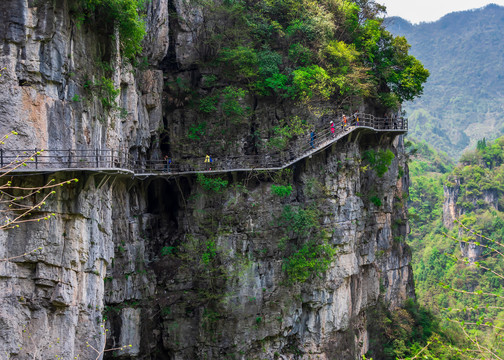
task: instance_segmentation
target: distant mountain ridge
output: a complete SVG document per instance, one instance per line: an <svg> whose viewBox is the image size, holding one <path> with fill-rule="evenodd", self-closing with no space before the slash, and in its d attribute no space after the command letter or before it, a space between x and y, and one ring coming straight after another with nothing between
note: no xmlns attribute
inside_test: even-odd
<svg viewBox="0 0 504 360"><path fill-rule="evenodd" d="M423 139L455 158L465 149L483 137L492 139L504 134L504 42L501 37L504 32L504 7L491 4L479 9L450 13L435 22L414 24L398 17L386 18L387 29L395 35L405 36L411 45L411 54L418 58L429 70L431 75L425 87L424 94L420 99L405 105L410 121L410 133L417 138Z"/></svg>

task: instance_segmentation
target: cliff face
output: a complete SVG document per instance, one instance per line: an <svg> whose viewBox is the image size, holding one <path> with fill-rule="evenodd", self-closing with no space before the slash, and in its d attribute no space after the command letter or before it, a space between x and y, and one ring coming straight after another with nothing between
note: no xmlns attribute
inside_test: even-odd
<svg viewBox="0 0 504 360"><path fill-rule="evenodd" d="M459 192L459 184L455 184L455 186L453 187L444 186L444 190L443 213L443 225L448 228L451 229L453 226L454 221L459 215L456 203L457 203Z"/></svg>
<svg viewBox="0 0 504 360"><path fill-rule="evenodd" d="M362 132L344 138L325 151L304 160L282 173L231 173L221 176L230 185L217 192L208 189L194 176L143 178L96 172L57 173L58 178L76 177L81 180L60 190L43 211L57 214L51 221L29 224L0 234L0 260L42 247L41 251L10 261L0 261L0 353L25 359L37 353L45 358L97 358L87 343L98 349L132 345L116 354L127 358L192 359L254 358L355 359L369 350L368 313L380 300L393 309L413 294L410 254L403 240L408 231L404 195L408 188L408 177L399 172L406 167L401 138ZM109 37L85 25L75 24L67 0L43 1L8 0L0 14L1 68L5 68L0 79L0 126L4 134L15 129L19 134L7 148L120 149L139 160L157 159L167 152L175 159L201 157L209 142L189 143L186 134L200 120L197 111L182 107L188 102L184 83L198 86L203 94L209 91L196 64L199 56L198 27L203 21L203 14L185 1L154 0L148 3L145 52L149 66L144 69L121 63L116 44ZM254 148L252 138L287 116L314 117L306 108L257 99L245 94L238 102L254 111L254 118L249 125L226 123L227 132L210 147L217 158L253 152L264 155L269 150ZM293 282L287 275L286 259L293 260L311 240L330 245L335 252L327 269L311 275L308 281ZM389 171L381 178L361 161L365 150L387 148L396 154ZM114 96L119 108L105 109L99 85L89 92L89 84L100 84L104 62L114 64L109 73L120 93ZM282 198L271 192L271 184L292 184L292 194ZM21 184L44 183L48 174L14 178ZM310 248L316 255L304 255L314 268L323 261L320 248ZM109 330L107 344L101 334L103 321ZM208 128L219 126L218 119L207 118Z"/></svg>
<svg viewBox="0 0 504 360"><path fill-rule="evenodd" d="M186 178L169 181L157 180L148 185L146 207L138 209L142 219L136 229L149 240L139 243L135 234L127 235L123 253L117 253L111 282L106 284L107 302L111 305L111 321L124 332L125 301L137 300L136 310L145 321L136 324L138 333L158 335L139 338L141 349L154 349L162 344L162 353L173 359L241 357L252 358L298 357L307 359L316 355L325 359L344 358L353 359L366 352L368 347L367 320L366 311L376 305L380 297L392 307L399 306L407 296L413 296L409 253L405 249L406 222L402 198L406 180L397 181L397 166L380 180L370 172L362 173L358 165L362 149L357 141L334 146L331 150L297 165L292 176L295 190L289 197L282 199L271 193L271 181L230 174L231 188L221 193L210 193ZM290 284L282 268L289 247L297 246L295 237L290 237L280 222L286 206L299 209L316 209L320 222L310 236L321 234L337 250L328 270L306 283ZM125 289L141 288L145 277L134 274L125 278L119 275L138 271L130 265L139 257L145 260L149 283L154 284L153 301L146 301L145 294L129 294ZM372 193L379 193L383 204L379 208L368 200Z"/></svg>
<svg viewBox="0 0 504 360"><path fill-rule="evenodd" d="M450 175L444 187L443 218L443 224L447 229L452 229L456 222L460 221L466 226L478 232L482 229L493 231L495 226L487 220L485 221L485 216L490 219L500 212L502 194L500 188L499 167L484 168L469 162L461 162ZM469 235L464 228L459 226L458 234L460 238L466 240L460 242L460 248L463 257L468 259L472 263L481 260L485 248L474 243L483 243L487 240L477 235L466 236ZM473 180L478 176L479 176L477 183ZM476 170L473 172L467 171L467 169Z"/></svg>
<svg viewBox="0 0 504 360"><path fill-rule="evenodd" d="M89 148L130 150L135 147L144 152L149 143L151 134L162 125L161 106L161 97L163 85L163 73L158 70L137 72L128 64L121 64L116 45L108 36L85 25L76 23L75 16L70 15L72 3L65 0L51 1L24 1L10 0L3 3L0 30L2 41L1 65L3 69L1 79L1 131L5 134L15 129L20 135L12 146L18 148L36 148L54 149ZM158 41L149 43L153 50L146 49L155 62L160 60L159 52L166 52L168 40L163 34L167 32L167 21L161 14L167 14L166 2L152 1L149 13L155 22L151 33ZM115 99L122 110L120 114L116 111L106 111L101 101L108 96L101 81L104 74L103 66L109 62L113 68L112 80L114 86L120 89L120 95Z"/></svg>

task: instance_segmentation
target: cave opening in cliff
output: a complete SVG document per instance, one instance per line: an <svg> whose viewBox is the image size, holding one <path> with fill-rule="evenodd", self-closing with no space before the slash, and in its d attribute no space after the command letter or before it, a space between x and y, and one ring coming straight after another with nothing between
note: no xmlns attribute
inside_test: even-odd
<svg viewBox="0 0 504 360"><path fill-rule="evenodd" d="M162 178L151 181L147 188L147 211L150 215L146 227L146 235L150 240L148 246L153 254L159 254L163 246L175 246L177 242L177 237L179 225L178 220L179 212L180 208L179 203L179 194L175 183Z"/></svg>
<svg viewBox="0 0 504 360"><path fill-rule="evenodd" d="M154 179L149 185L147 189L148 197L148 204L147 202L148 213L159 215L167 215L171 219L175 219L179 208L178 201L178 196L172 184L164 179Z"/></svg>

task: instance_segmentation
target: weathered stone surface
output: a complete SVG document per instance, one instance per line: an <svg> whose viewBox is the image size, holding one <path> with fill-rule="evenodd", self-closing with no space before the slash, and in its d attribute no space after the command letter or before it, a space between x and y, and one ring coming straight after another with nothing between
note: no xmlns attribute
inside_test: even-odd
<svg viewBox="0 0 504 360"><path fill-rule="evenodd" d="M156 0L148 2L147 6L147 14L146 18L147 30L147 35L143 42L144 52L149 60L149 64L159 64L164 58L168 52L169 40L169 19L168 0Z"/></svg>
<svg viewBox="0 0 504 360"><path fill-rule="evenodd" d="M187 68L199 60L198 37L199 33L203 24L203 13L195 4L182 0L172 0L177 13L177 16L173 18L177 21L180 31L176 31L175 38L176 59L182 68Z"/></svg>
<svg viewBox="0 0 504 360"><path fill-rule="evenodd" d="M295 183L295 194L283 202L271 194L269 182L248 186L246 191L229 190L220 195L204 194L196 187L183 197L190 200L185 204L175 184L158 181L150 185L148 191L160 197L147 196L149 200L139 212L150 211L150 217L142 216L143 225L129 228L148 235L149 240L142 252L148 272L157 286L149 292L159 306L161 328L153 324L162 337L162 347L177 359L197 358L204 355L216 359L234 352L242 352L250 357L258 356L291 358L293 344L301 351L303 360L315 356L331 360L337 354L343 359L353 359L367 351L366 310L376 305L380 298L393 306L399 306L405 298L413 296L410 256L403 242L407 226L392 227L394 220L405 219L405 208L391 202L404 197L398 191L408 186L397 180L397 171L392 167L389 175L379 179L372 172L346 171L336 165L345 166L345 159L361 157L358 143L336 145L334 149L297 165L298 179ZM282 256L278 249L282 229L275 225L284 205L304 206L295 199L309 196L317 203L329 241L339 249L329 270L320 279L314 278L306 284L286 285ZM223 279L215 278L214 290L209 289L207 281L190 267L201 266L200 260L191 259L202 255L198 243L208 238L208 232L216 234L215 244L220 260L225 266ZM133 299L124 290L130 287L114 274L112 281L107 283L108 301L120 303ZM115 266L121 272L132 273L131 262L135 242L130 237L121 256L115 258ZM379 209L355 193L366 194L368 190L362 184L372 184L387 202ZM180 258L160 254L161 247L180 242L192 244ZM147 339L143 329L141 349L155 348L155 343ZM319 192L308 191L305 183L318 184ZM128 279L140 285L140 279L132 274ZM355 334L355 339L345 338L349 331ZM327 170L317 172L323 163ZM399 156L396 166L405 159ZM215 295L218 305L211 300Z"/></svg>
<svg viewBox="0 0 504 360"><path fill-rule="evenodd" d="M444 185L443 219L443 224L446 228L451 229L459 217L464 214L467 210L462 206L459 203L461 180L458 178L453 178L451 182L450 186ZM481 239L475 237L467 242L460 242L460 250L463 258L467 258L470 263L473 263L480 260L484 249L484 247L478 246L473 242L481 242ZM496 192L492 190L483 190L480 196L473 196L471 200L469 200L476 209L480 206L479 202L481 201L490 208L498 209L498 197ZM459 227L459 236L464 238L464 230Z"/></svg>
<svg viewBox="0 0 504 360"><path fill-rule="evenodd" d="M137 80L132 74L131 65L119 66L120 58L112 56L114 85L122 91L115 101L125 110L106 111L101 107L98 91L84 84L99 83L102 76L96 61L104 50L99 46L109 47L108 51L117 53L116 45L105 34L95 33L85 25L77 27L69 12L69 1L59 0L53 4L49 2L42 2L38 8L29 2L9 0L5 5L6 11L2 13L2 26L5 31L0 32L0 65L5 68L0 79L0 133L5 134L13 130L21 134L8 142L9 148L43 148L62 149L77 148L120 149L127 152L131 147L148 147L152 130L159 128L161 103L159 83L162 87L162 76L157 75L156 85L149 91L150 98L145 105L141 100L142 95L137 91ZM166 1L159 0L149 5L153 23L148 22L157 32L159 43L167 42L167 24L163 25L167 18ZM152 54L153 57L161 58L161 54ZM160 47L158 51L167 52ZM142 120L149 117L149 121Z"/></svg>
<svg viewBox="0 0 504 360"><path fill-rule="evenodd" d="M119 343L126 347L118 352L118 356L123 355L136 356L141 355L140 351L141 335L141 309L126 308L121 311L121 320L122 324L120 334L120 339Z"/></svg>
<svg viewBox="0 0 504 360"><path fill-rule="evenodd" d="M60 177L79 177L80 183L63 188L44 210L57 214L53 219L0 233L0 259L30 253L11 261L0 261L0 353L26 360L34 356L95 359L97 355L85 342L98 349L133 345L118 354L124 358L155 358L159 354L171 359L220 359L227 357L282 359L356 359L369 349L366 311L382 301L394 308L413 293L410 254L403 240L408 231L403 193L409 188L407 175L398 180L398 166L406 167L401 138L366 136L350 137L293 166L287 180L294 185L294 192L283 200L271 193L272 180L265 174L222 174L230 184L222 193L208 193L191 177L148 179L96 173L56 174ZM19 131L10 148L119 149L140 160L159 159L167 153L181 161L200 161L208 147L207 138L198 143L188 139L189 128L202 121L200 112L183 106L191 100L188 88L200 86L201 94L206 95L199 70L194 69L200 47L198 37L204 14L185 0L152 0L148 5L146 18L148 34L144 44L150 67L137 69L120 62L116 42L86 25L77 26L69 14L70 1L62 0L42 2L7 0L0 15L0 66L5 68L0 79L0 132ZM212 141L216 162L247 153L270 157L269 150L250 141L258 133L266 137L279 120L296 115L323 124L324 118L314 118L308 109L258 101L249 95L238 101L255 109L254 125L207 117L204 121L227 134L216 133ZM316 207L319 226L310 236L319 236L337 250L328 270L301 284L289 284L284 268L284 259L302 244L278 222L286 204L295 208ZM105 111L98 94L88 89L101 80L102 73L97 58L113 65L110 77L120 93L115 100L122 110ZM388 172L381 178L361 167L362 152L372 147L389 147L397 154ZM19 179L23 184L42 183L47 175ZM106 316L109 337L105 344L102 325ZM377 206L368 200L373 195L379 196L383 205ZM305 144L307 139L299 138L296 144Z"/></svg>
<svg viewBox="0 0 504 360"><path fill-rule="evenodd" d="M444 184L444 191L443 214L443 225L450 230L453 226L454 220L460 215L457 211L456 203L459 193L459 186L452 187L448 187Z"/></svg>

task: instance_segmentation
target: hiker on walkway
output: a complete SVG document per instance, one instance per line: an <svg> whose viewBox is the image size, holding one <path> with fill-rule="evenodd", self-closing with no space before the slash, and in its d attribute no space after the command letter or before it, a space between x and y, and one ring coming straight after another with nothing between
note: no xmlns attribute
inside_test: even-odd
<svg viewBox="0 0 504 360"><path fill-rule="evenodd" d="M211 165L212 167L213 160L211 156L207 154L205 158L205 163L208 163L209 168L208 169L208 170L212 170Z"/></svg>
<svg viewBox="0 0 504 360"><path fill-rule="evenodd" d="M167 157L169 156L167 155L164 156L165 166L165 170L168 172L170 172L170 167L172 162L171 158Z"/></svg>
<svg viewBox="0 0 504 360"><path fill-rule="evenodd" d="M314 131L312 130L310 134L310 144L311 148L315 149L315 147L314 143L315 145L316 136Z"/></svg>
<svg viewBox="0 0 504 360"><path fill-rule="evenodd" d="M330 121L330 130L332 134L332 137L335 137L335 125L333 121Z"/></svg>
<svg viewBox="0 0 504 360"><path fill-rule="evenodd" d="M354 126L359 126L359 115L358 110L355 110L354 115L353 113L354 122Z"/></svg>
<svg viewBox="0 0 504 360"><path fill-rule="evenodd" d="M347 118L345 114L343 114L342 117L342 121L341 126L343 130L346 130L347 122Z"/></svg>

